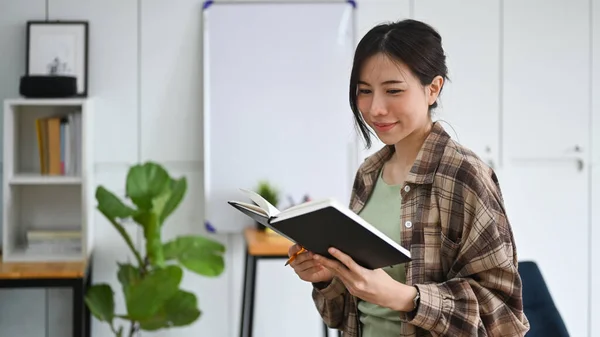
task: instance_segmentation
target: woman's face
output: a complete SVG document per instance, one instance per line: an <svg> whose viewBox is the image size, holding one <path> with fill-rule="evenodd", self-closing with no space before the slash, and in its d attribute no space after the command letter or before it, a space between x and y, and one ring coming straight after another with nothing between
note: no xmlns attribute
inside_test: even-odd
<svg viewBox="0 0 600 337"><path fill-rule="evenodd" d="M358 86L357 105L366 123L373 129L380 140L387 145L396 145L416 130L427 127L430 121L428 107L436 101L442 84L442 78L437 76L431 84L423 87L419 81L412 73L407 66L402 63L394 61L382 54L377 54L366 60L361 70Z"/></svg>

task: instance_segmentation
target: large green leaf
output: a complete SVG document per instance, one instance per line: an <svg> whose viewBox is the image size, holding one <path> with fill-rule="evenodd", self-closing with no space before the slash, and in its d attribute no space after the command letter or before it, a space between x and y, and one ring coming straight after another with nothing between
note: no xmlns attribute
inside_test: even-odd
<svg viewBox="0 0 600 337"><path fill-rule="evenodd" d="M102 213L118 232L122 237L136 258L136 259L141 266L143 262L139 253L136 249L131 238L122 225L117 220L131 217L138 212L137 211L126 205L112 193L102 186L98 186L96 190L96 198L98 202L98 210Z"/></svg>
<svg viewBox="0 0 600 337"><path fill-rule="evenodd" d="M128 312L128 317L133 320L145 320L157 314L166 301L172 297L179 289L179 285L183 275L183 270L178 266L172 265L164 268L154 269L139 282L134 285L130 285L125 293L129 295L126 298L126 304Z"/></svg>
<svg viewBox="0 0 600 337"><path fill-rule="evenodd" d="M148 162L144 164L139 164L131 167L127 175L126 188L127 195L133 202L139 208L143 210L150 210L153 206L153 200L163 194L168 187L171 180L166 170L160 165L152 162Z"/></svg>
<svg viewBox="0 0 600 337"><path fill-rule="evenodd" d="M180 290L176 294L167 301L157 314L150 318L139 323L142 330L151 331L177 326L178 327L188 325L194 322L200 317L201 313L197 306L197 301L196 296L192 293Z"/></svg>
<svg viewBox="0 0 600 337"><path fill-rule="evenodd" d="M118 263L118 270L117 277L122 286L125 298L128 298L130 294L130 290L134 287L141 282L141 277L140 270L134 266L130 264L124 264Z"/></svg>
<svg viewBox="0 0 600 337"><path fill-rule="evenodd" d="M218 242L202 236L181 236L165 244L163 251L165 260L171 260L175 259L187 269L200 275L211 277L220 275L224 269L224 262L223 253L226 251L224 245Z"/></svg>
<svg viewBox="0 0 600 337"><path fill-rule="evenodd" d="M101 185L96 188L96 197L98 204L98 208L104 215L110 219L123 219L131 217L136 213L136 210L130 207L125 204L117 197L112 193L102 186Z"/></svg>
<svg viewBox="0 0 600 337"><path fill-rule="evenodd" d="M99 320L108 322L112 324L115 314L114 293L110 285L102 283L89 287L86 293L85 302L92 314Z"/></svg>
<svg viewBox="0 0 600 337"><path fill-rule="evenodd" d="M162 207L156 207L157 214L159 214L159 221L162 226L167 217L171 215L178 206L182 200L186 192L187 188L187 181L185 177L183 177L177 180L171 180L170 185L168 196L160 206Z"/></svg>

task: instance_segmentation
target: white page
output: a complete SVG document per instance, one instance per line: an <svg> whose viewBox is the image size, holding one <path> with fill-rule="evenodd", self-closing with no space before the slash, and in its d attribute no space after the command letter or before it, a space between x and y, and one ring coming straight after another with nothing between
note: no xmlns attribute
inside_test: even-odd
<svg viewBox="0 0 600 337"><path fill-rule="evenodd" d="M257 193L253 191L245 189L240 188L240 190L246 194L253 201L265 211L269 217L277 216L280 212L278 209Z"/></svg>

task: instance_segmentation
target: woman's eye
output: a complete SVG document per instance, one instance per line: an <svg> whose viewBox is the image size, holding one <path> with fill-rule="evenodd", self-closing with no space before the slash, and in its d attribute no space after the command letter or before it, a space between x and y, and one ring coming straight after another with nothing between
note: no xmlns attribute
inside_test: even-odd
<svg viewBox="0 0 600 337"><path fill-rule="evenodd" d="M402 92L404 90L395 89L391 89L393 90L388 90L388 93L393 94L397 94Z"/></svg>
<svg viewBox="0 0 600 337"><path fill-rule="evenodd" d="M359 94L367 94L371 93L371 91L367 89L359 89Z"/></svg>

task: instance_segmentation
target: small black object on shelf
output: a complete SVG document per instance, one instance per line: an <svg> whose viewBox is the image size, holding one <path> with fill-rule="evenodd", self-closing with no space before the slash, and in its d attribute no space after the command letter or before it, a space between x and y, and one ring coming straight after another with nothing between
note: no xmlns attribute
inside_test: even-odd
<svg viewBox="0 0 600 337"><path fill-rule="evenodd" d="M21 77L19 89L20 95L27 98L65 98L77 96L77 78L73 76L54 75L50 76L44 75L27 75Z"/></svg>

